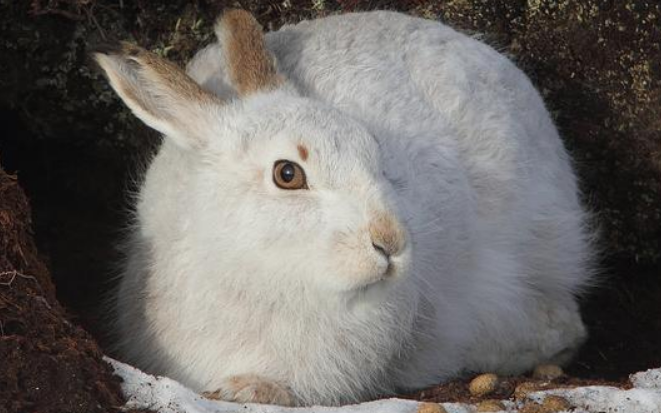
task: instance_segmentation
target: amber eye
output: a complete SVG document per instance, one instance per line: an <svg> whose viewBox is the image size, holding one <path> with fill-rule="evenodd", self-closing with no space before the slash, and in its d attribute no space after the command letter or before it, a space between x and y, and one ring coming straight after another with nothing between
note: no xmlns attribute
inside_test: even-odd
<svg viewBox="0 0 661 413"><path fill-rule="evenodd" d="M297 164L293 162L285 160L280 160L275 162L273 172L273 179L275 184L280 188L289 190L308 189L305 174L302 168Z"/></svg>

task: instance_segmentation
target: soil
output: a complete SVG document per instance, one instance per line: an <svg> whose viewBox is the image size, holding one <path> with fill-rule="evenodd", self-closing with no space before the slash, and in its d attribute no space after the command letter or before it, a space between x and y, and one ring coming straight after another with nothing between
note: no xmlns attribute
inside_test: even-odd
<svg viewBox="0 0 661 413"><path fill-rule="evenodd" d="M84 413L118 411L124 402L120 392L119 379L112 375L110 366L101 360L102 352L92 337L80 328L71 323L55 297L55 290L47 270L36 250L30 231L30 211L27 201L14 176L9 176L0 168L0 358L2 365L0 372L0 413L33 412L37 413L57 412Z"/></svg>

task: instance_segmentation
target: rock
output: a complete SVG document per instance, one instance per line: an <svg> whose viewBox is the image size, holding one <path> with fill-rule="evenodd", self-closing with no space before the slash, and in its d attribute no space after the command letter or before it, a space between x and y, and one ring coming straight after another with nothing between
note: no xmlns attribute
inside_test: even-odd
<svg viewBox="0 0 661 413"><path fill-rule="evenodd" d="M489 373L485 374L482 374L474 378L469 384L469 390L471 395L480 397L487 395L496 391L499 383L498 376L494 374Z"/></svg>
<svg viewBox="0 0 661 413"><path fill-rule="evenodd" d="M558 378L564 375L563 369L559 366L551 364L543 364L545 365L540 365L535 368L532 375L533 378L537 379L550 381Z"/></svg>

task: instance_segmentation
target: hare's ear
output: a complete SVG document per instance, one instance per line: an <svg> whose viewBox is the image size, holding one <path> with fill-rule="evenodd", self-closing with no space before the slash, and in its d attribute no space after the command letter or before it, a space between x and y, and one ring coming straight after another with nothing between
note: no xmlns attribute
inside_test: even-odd
<svg viewBox="0 0 661 413"><path fill-rule="evenodd" d="M260 91L266 91L275 89L283 83L283 79L277 72L274 58L266 48L262 28L252 15L248 12L243 10L231 10L224 13L217 21L215 31L224 53L227 72L231 81L239 96L243 96Z"/></svg>
<svg viewBox="0 0 661 413"><path fill-rule="evenodd" d="M112 87L132 111L149 126L171 138L180 146L186 148L202 147L207 139L209 122L213 116L215 108L223 103L218 98L205 91L176 65L150 52L129 43L121 43L118 47L101 50L94 53L93 57L105 73Z"/></svg>

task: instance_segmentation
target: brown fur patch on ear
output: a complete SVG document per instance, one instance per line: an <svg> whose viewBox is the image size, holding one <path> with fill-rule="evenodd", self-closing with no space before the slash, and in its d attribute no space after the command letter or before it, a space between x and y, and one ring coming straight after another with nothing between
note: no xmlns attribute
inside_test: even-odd
<svg viewBox="0 0 661 413"><path fill-rule="evenodd" d="M228 72L231 80L239 95L243 96L257 91L274 89L282 83L282 79L277 73L273 56L266 48L262 28L252 15L244 10L230 10L222 15L216 26L216 33L225 53Z"/></svg>
<svg viewBox="0 0 661 413"><path fill-rule="evenodd" d="M308 149L302 144L298 144L297 147L298 152L302 160L305 161L308 159L309 153Z"/></svg>
<svg viewBox="0 0 661 413"><path fill-rule="evenodd" d="M153 53L133 44L126 42L122 42L120 52L129 64L136 65L142 75L147 79L151 80L156 84L162 84L169 88L172 92L190 102L198 102L202 103L219 102L220 99L206 91L186 74L182 68L171 62Z"/></svg>
<svg viewBox="0 0 661 413"><path fill-rule="evenodd" d="M215 112L207 109L224 104L222 100L214 95L205 91L178 66L146 50L124 41L111 49L100 50L94 54L94 58L108 79L112 87L132 111L146 124L160 132L173 138L183 148L201 147L207 140L205 130L206 122L215 118Z"/></svg>

